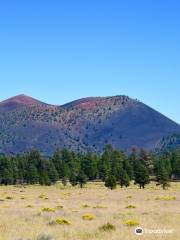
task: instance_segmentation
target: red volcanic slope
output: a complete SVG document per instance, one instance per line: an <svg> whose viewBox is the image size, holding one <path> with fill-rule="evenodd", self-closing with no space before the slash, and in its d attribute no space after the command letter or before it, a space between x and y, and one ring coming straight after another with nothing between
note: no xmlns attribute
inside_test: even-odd
<svg viewBox="0 0 180 240"><path fill-rule="evenodd" d="M76 107L88 109L92 109L98 106L99 106L99 107L104 105L104 103L102 99L99 99L102 101L98 101L97 99L89 99L88 101L82 102L76 105Z"/></svg>
<svg viewBox="0 0 180 240"><path fill-rule="evenodd" d="M0 104L6 104L12 102L19 104L30 105L38 104L42 103L41 104L43 103L39 101L31 97L27 96L23 94L13 97L1 102Z"/></svg>
<svg viewBox="0 0 180 240"><path fill-rule="evenodd" d="M4 110L11 110L15 109L19 107L26 106L42 105L46 104L33 98L25 95L23 94L20 95L16 96L8 99L4 101L0 102L0 107Z"/></svg>
<svg viewBox="0 0 180 240"><path fill-rule="evenodd" d="M84 98L77 100L73 101L69 103L62 105L62 107L69 108L76 107L74 108L90 109L88 110L93 109L97 107L102 107L106 105L107 105L108 99L107 97L86 97L88 98Z"/></svg>

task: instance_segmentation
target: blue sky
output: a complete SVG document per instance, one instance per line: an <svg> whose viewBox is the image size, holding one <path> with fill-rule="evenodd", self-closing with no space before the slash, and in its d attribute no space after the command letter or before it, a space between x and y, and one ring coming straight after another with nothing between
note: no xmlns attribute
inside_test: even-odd
<svg viewBox="0 0 180 240"><path fill-rule="evenodd" d="M88 96L106 96L124 94L139 99L154 108L176 121L180 124L180 114L179 107L180 97L179 93L180 87L180 33L179 29L180 23L180 0L128 0L124 1L118 0L63 0L33 0L29 1L19 0L0 1L0 100L22 93L29 95L52 104L62 104L75 99Z"/></svg>

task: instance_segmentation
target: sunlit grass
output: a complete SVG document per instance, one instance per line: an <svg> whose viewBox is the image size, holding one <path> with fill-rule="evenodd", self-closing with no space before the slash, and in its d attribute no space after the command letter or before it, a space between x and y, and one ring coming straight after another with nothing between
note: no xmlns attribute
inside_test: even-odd
<svg viewBox="0 0 180 240"><path fill-rule="evenodd" d="M144 189L140 189L132 184L129 188L118 188L112 191L104 187L104 183L98 182L96 183L88 183L86 187L82 189L78 187L73 187L68 184L65 188L60 184L52 186L40 186L38 185L22 187L12 186L0 186L0 214L1 218L0 225L0 240L10 240L23 239L37 240L37 236L52 236L52 239L59 240L67 240L71 239L84 240L102 240L106 239L113 240L135 240L134 229L140 225L144 228L157 229L174 229L173 234L165 236L146 235L142 240L151 240L156 239L174 240L179 239L179 231L180 219L179 217L180 183L172 183L170 188L165 191L154 183L150 184Z"/></svg>

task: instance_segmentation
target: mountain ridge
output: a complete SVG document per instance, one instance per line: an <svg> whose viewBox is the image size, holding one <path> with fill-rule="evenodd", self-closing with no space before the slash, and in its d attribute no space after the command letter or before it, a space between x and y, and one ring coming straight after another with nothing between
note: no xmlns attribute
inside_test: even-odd
<svg viewBox="0 0 180 240"><path fill-rule="evenodd" d="M91 151L102 152L105 145L110 143L119 149L128 151L133 146L142 147L148 149L154 149L156 145L162 138L176 133L180 133L180 125L171 120L160 113L141 102L124 95L108 97L92 97L80 99L61 105L53 105L45 103L22 94L0 102L0 132L0 152L8 153L11 152L23 152L33 148L36 148L48 155L58 148L69 148L75 151Z"/></svg>
<svg viewBox="0 0 180 240"><path fill-rule="evenodd" d="M16 108L26 106L41 105L46 104L36 99L31 97L24 94L19 94L19 95L12 97L0 102L0 108L4 108L4 110L12 110Z"/></svg>

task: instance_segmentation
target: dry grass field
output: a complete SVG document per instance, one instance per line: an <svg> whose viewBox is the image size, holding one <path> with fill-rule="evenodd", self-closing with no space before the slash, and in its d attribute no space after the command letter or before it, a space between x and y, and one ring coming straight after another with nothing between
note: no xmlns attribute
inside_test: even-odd
<svg viewBox="0 0 180 240"><path fill-rule="evenodd" d="M133 185L127 189L118 187L117 189L112 191L104 187L102 183L88 183L85 188L81 189L77 187L68 186L65 188L60 184L48 187L36 186L19 187L15 186L0 186L0 240L17 240L22 239L39 240L50 240L54 239L59 240L98 240L118 240L151 239L176 240L180 239L180 183L172 183L170 188L165 191L153 183L143 190ZM170 233L159 233L153 234L147 233L141 236L136 236L134 232L136 226L140 226L145 229L157 229L174 230ZM113 225L104 225L108 223Z"/></svg>

